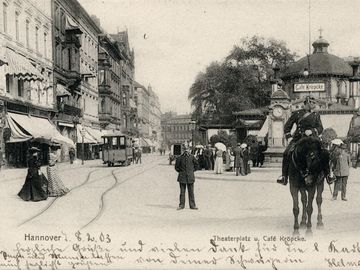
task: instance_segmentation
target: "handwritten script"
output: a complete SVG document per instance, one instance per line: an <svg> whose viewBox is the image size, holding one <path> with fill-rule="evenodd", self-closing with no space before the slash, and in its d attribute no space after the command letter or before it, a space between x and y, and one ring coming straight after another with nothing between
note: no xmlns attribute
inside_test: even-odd
<svg viewBox="0 0 360 270"><path fill-rule="evenodd" d="M202 268L215 269L302 269L316 265L316 269L353 269L360 268L360 256L360 246L358 242L344 244L334 240L318 242L314 240L308 240L303 237L294 237L273 235L253 236L232 236L212 235L204 242L196 245L190 241L182 243L174 241L152 242L141 239L119 239L106 233L91 234L78 231L71 234L59 233L59 235L36 235L26 234L12 246L0 247L0 269L114 269L114 267L141 268L149 267L158 269L179 268L193 269L197 267Z"/></svg>

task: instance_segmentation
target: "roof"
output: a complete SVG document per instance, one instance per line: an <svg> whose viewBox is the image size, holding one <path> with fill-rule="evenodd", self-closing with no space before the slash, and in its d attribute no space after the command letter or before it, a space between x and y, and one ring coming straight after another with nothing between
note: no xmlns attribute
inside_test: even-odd
<svg viewBox="0 0 360 270"><path fill-rule="evenodd" d="M309 57L305 56L288 67L283 73L282 78L293 76L303 76L303 70L308 69L310 65L310 75L329 75L348 76L352 76L352 69L350 65L345 61L341 58L331 54L327 53L317 53L310 54Z"/></svg>
<svg viewBox="0 0 360 270"><path fill-rule="evenodd" d="M268 106L264 106L266 107L255 108L253 109L249 109L237 112L233 112L233 115L263 115L267 113L269 111Z"/></svg>
<svg viewBox="0 0 360 270"><path fill-rule="evenodd" d="M276 90L271 96L271 99L286 99L290 100L289 96L284 90L280 89Z"/></svg>

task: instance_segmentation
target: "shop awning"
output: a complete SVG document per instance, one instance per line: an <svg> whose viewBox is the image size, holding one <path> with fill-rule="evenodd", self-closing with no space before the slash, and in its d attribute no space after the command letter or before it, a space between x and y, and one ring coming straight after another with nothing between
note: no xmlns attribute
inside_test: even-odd
<svg viewBox="0 0 360 270"><path fill-rule="evenodd" d="M28 59L21 55L16 53L10 49L6 48L5 52L5 56L9 64L5 66L5 73L7 74L16 76L21 79L26 80L42 80L44 79L42 74L32 65Z"/></svg>
<svg viewBox="0 0 360 270"><path fill-rule="evenodd" d="M11 131L11 135L9 140L8 143L12 143L23 142L29 140L33 138L34 137L24 132L12 119L8 114L6 117L6 118Z"/></svg>
<svg viewBox="0 0 360 270"><path fill-rule="evenodd" d="M16 140L19 135L17 128L21 130L20 127L25 130L29 135L30 133L33 139L43 141L47 143L67 144L72 147L75 147L74 142L70 139L64 136L56 129L55 125L51 123L48 119L25 115L8 112L8 118L12 118L8 122L14 124L18 124L11 126L11 132L15 136L9 140ZM20 134L22 136L24 134Z"/></svg>
<svg viewBox="0 0 360 270"><path fill-rule="evenodd" d="M84 143L96 144L98 143L89 133L82 125L77 125L77 143L80 143L84 142ZM84 137L84 141L83 140Z"/></svg>
<svg viewBox="0 0 360 270"><path fill-rule="evenodd" d="M147 141L143 138L142 139L141 137L140 142L141 147L146 147L150 146Z"/></svg>
<svg viewBox="0 0 360 270"><path fill-rule="evenodd" d="M90 127L85 127L86 130L97 142L98 143L102 144L103 142L102 136L105 134L103 133L99 130L94 129Z"/></svg>
<svg viewBox="0 0 360 270"><path fill-rule="evenodd" d="M67 90L65 86L61 84L56 84L56 94L58 97L67 96L71 96L71 93Z"/></svg>
<svg viewBox="0 0 360 270"><path fill-rule="evenodd" d="M263 125L257 135L258 138L265 138L268 132L269 124L269 117L268 115L264 123L263 124Z"/></svg>

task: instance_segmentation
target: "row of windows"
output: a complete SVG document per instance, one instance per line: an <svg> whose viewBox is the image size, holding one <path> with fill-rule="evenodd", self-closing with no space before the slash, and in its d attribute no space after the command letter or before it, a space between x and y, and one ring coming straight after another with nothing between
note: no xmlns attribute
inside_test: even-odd
<svg viewBox="0 0 360 270"><path fill-rule="evenodd" d="M189 125L178 125L174 126L163 126L162 129L170 132L173 131L190 131L190 129Z"/></svg>
<svg viewBox="0 0 360 270"><path fill-rule="evenodd" d="M5 3L3 3L3 32L9 34L10 30L9 19L14 15L14 32L16 41L20 42L24 42L27 48L31 49L35 49L37 53L41 53L46 57L48 56L48 32L44 29L40 31L40 26L36 24L33 27L29 17L25 19L25 40L20 40L23 35L23 28L21 28L22 22L22 17L20 11L16 10L13 14L9 11L9 6ZM34 36L31 35L33 34L30 30L34 30ZM42 52L41 52L40 48L42 47ZM42 41L39 40L42 39Z"/></svg>
<svg viewBox="0 0 360 270"><path fill-rule="evenodd" d="M97 52L98 48L97 42L89 35L85 33L83 33L81 37L81 51L85 53L85 55L88 55L92 62L96 62L97 60L95 56L97 56ZM58 6L55 6L55 26L64 36L67 22L67 16L64 10Z"/></svg>
<svg viewBox="0 0 360 270"><path fill-rule="evenodd" d="M191 137L191 135L184 133L177 133L173 134L168 134L166 135L167 139L190 139Z"/></svg>

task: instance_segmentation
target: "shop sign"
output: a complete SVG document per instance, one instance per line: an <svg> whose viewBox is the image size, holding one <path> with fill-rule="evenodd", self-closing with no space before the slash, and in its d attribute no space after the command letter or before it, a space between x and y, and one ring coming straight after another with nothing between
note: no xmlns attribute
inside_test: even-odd
<svg viewBox="0 0 360 270"><path fill-rule="evenodd" d="M325 91L325 83L295 83L294 86L294 92L321 92Z"/></svg>

